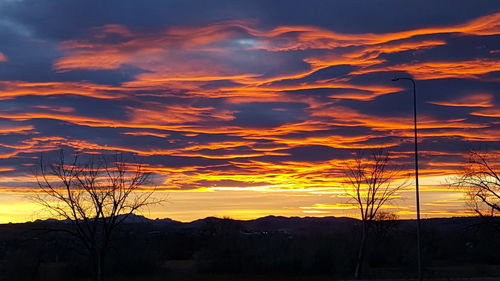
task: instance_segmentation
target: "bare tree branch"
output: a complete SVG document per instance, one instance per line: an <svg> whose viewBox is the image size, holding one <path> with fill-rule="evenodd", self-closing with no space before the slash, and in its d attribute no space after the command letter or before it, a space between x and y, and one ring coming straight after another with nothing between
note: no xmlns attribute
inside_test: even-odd
<svg viewBox="0 0 500 281"><path fill-rule="evenodd" d="M469 208L480 216L487 217L495 216L500 214L500 153L496 152L482 152L471 150L467 156L468 159L460 175L452 181L452 186L465 189L467 197L467 201Z"/></svg>
<svg viewBox="0 0 500 281"><path fill-rule="evenodd" d="M82 164L80 155L74 155L70 161L66 160L64 152L60 151L58 160L47 164L41 155L39 169L35 174L40 191L32 199L52 215L70 222L75 228L69 232L80 240L88 250L95 269L95 280L103 280L102 266L105 255L112 238L113 231L133 213L143 208L160 202L151 199L154 191L143 191L142 187L150 183L150 174L143 172L142 165L135 163L127 165L121 154L116 154L111 162L106 156L95 157L91 156Z"/></svg>
<svg viewBox="0 0 500 281"><path fill-rule="evenodd" d="M386 203L392 200L396 197L397 193L407 186L407 178L402 176L401 170L395 169L389 166L390 154L386 151L382 149L371 150L371 154L367 157L360 152L356 154L354 160L345 163L346 169L344 170L346 179L344 185L346 191L346 195L354 200L351 203L359 209L361 220L361 239L356 267L354 277L359 279L362 269L362 265L364 258L364 254L368 233L370 230L369 223L375 220L381 209ZM403 181L397 182L395 181L403 179Z"/></svg>

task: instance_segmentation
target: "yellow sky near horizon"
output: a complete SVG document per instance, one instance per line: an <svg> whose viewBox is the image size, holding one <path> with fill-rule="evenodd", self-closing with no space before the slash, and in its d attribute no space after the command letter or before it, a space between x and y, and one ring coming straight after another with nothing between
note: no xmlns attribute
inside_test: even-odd
<svg viewBox="0 0 500 281"><path fill-rule="evenodd" d="M220 217L228 217L241 220L253 219L270 215L291 217L292 216L305 217L310 216L321 217L326 216L349 217L359 218L358 210L346 196L341 189L315 189L307 190L303 189L273 190L254 190L250 187L235 189L211 189L169 192L169 191L156 192L153 198L163 200L161 204L151 206L137 213L152 219L159 218L168 218L180 221L187 222L211 216ZM420 187L422 218L465 216L474 215L466 208L464 192L450 187L445 184L435 185L429 184L436 181L436 177L424 178ZM50 218L54 218L29 198L29 193L9 193L0 193L0 223L17 223ZM404 191L399 194L401 198L395 199L385 205L381 210L395 213L402 219L415 219L415 194L414 185L409 185Z"/></svg>

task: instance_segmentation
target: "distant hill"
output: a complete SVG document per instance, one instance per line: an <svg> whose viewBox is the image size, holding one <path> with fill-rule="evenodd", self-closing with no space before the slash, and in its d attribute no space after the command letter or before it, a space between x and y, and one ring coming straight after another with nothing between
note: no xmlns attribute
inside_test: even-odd
<svg viewBox="0 0 500 281"><path fill-rule="evenodd" d="M119 215L117 218L121 220L123 217L127 216L123 222L124 223L130 224L147 223L162 223L166 224L171 223L182 223L169 218L159 219L158 218L153 220L142 215L132 214L129 215ZM68 222L68 220L60 220L52 218L48 218L50 219L38 219L31 223L45 223L64 222ZM26 223L30 223L32 222L28 222Z"/></svg>
<svg viewBox="0 0 500 281"><path fill-rule="evenodd" d="M167 218L161 219L150 219L141 215L131 214L124 220L124 224L132 226L146 225L150 228L174 231L178 230L183 232L198 231L209 231L216 228L231 228L246 232L278 232L299 234L312 233L323 233L325 234L338 232L349 231L358 225L359 219L344 217L296 217L268 216L251 220L236 220L225 218L209 217L189 222L181 222ZM425 229L437 229L449 231L457 231L484 224L484 220L477 217L453 217L451 218L443 218L423 219L422 224ZM60 223L67 223L67 220L46 219L20 224L8 224L10 228L15 228L16 225L23 225L23 227L27 227L39 225L54 225ZM399 220L393 222L394 227L411 230L416 224L415 220ZM494 219L499 222L499 217Z"/></svg>

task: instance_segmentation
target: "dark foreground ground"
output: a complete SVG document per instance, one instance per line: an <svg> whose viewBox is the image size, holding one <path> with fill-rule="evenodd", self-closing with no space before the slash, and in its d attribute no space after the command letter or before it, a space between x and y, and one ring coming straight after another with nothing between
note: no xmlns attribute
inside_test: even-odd
<svg viewBox="0 0 500 281"><path fill-rule="evenodd" d="M231 273L199 273L196 270L194 261L179 260L181 261L167 261L163 272L159 272L137 276L133 276L119 275L108 278L109 281L321 281L350 280L348 279L340 279L324 274L287 274L283 273L279 274L275 273L267 274ZM500 281L500 277L485 277L488 276L500 276L500 268L497 266L476 266L465 267L453 267L431 268L426 269L427 274L433 272L434 277L427 276L425 280L454 281ZM45 265L45 266L37 280L44 281L56 281L60 280L77 281L89 281L89 278L80 278L68 279L67 275L63 274L62 265L52 264ZM379 280L389 280L393 281L404 280L417 280L408 278L388 278ZM458 273L463 272L465 277L446 277L449 272L453 272L455 276L459 275ZM469 277L474 272L482 277ZM381 269L383 270L391 271L391 269ZM367 278L366 280L372 280L372 278Z"/></svg>
<svg viewBox="0 0 500 281"><path fill-rule="evenodd" d="M210 218L189 223L182 223L169 220L149 220L139 216L134 216L121 226L114 237L105 266L108 281L129 280L158 281L162 280L181 281L267 281L319 281L352 279L359 242L359 221L348 218L297 218L267 217L250 221ZM32 223L0 225L0 281L60 281L89 281L91 268L79 242L65 233L52 230L68 228L69 224L58 221L40 221ZM500 280L500 234L495 221L486 222L478 218L446 218L424 220L422 226L424 274L426 280ZM368 242L363 274L363 279L410 280L416 276L415 222L406 220L376 222L372 225Z"/></svg>

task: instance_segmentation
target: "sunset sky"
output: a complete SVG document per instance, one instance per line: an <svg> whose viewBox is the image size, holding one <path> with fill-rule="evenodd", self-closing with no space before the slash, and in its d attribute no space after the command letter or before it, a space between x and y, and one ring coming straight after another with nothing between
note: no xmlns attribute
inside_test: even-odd
<svg viewBox="0 0 500 281"><path fill-rule="evenodd" d="M319 1L153 0L149 1L99 0L0 0L0 222L18 222L40 218L38 210L28 198L36 187L33 172L40 155L54 156L59 149L89 153L123 152L136 157L153 174L158 197L167 198L165 203L144 211L145 216L187 221L208 216L229 216L240 220L270 215L299 216L358 216L344 194L342 170L355 151L383 147L393 152L394 164L413 172L412 87L409 81L391 82L393 77L413 77L417 82L420 135L423 217L459 216L467 214L462 191L448 187L447 182L463 165L465 151L471 147L486 147L491 151L500 151L500 2L488 0L460 1L383 0ZM387 209L405 218L414 218L414 181Z"/></svg>

